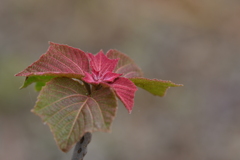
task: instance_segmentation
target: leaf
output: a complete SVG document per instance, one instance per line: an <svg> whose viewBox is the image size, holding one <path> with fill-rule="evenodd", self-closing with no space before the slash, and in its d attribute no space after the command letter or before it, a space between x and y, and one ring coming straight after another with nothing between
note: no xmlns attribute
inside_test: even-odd
<svg viewBox="0 0 240 160"><path fill-rule="evenodd" d="M33 110L32 111L43 119L44 123L48 124L54 136L55 140L59 147L62 151L67 152L86 132L101 131L109 132L111 125L116 113L116 107L117 105L115 95L110 88L103 87L100 89L92 92L91 96L87 96L87 91L85 87L81 84L73 79L63 77L61 78L55 78L45 84L38 97L38 100Z"/></svg>
<svg viewBox="0 0 240 160"><path fill-rule="evenodd" d="M166 92L166 91L169 87L173 87L184 86L181 84L176 84L170 81L160 80L154 79L150 79L137 77L135 78L130 78L131 81L137 86L153 94L154 95L160 96L164 96Z"/></svg>
<svg viewBox="0 0 240 160"><path fill-rule="evenodd" d="M35 86L35 90L39 92L40 90L41 92L42 87L45 86L46 82L36 82Z"/></svg>
<svg viewBox="0 0 240 160"><path fill-rule="evenodd" d="M143 76L143 74L140 68L136 65L134 61L126 55L116 50L112 49L107 52L106 56L111 59L119 59L117 66L114 71L116 73L123 74L122 76L126 78L141 77Z"/></svg>
<svg viewBox="0 0 240 160"><path fill-rule="evenodd" d="M51 79L55 77L56 76L48 76L42 75L44 76L32 76L26 77L26 78L23 85L20 87L20 89L25 88L31 84L36 82L35 89L38 91L40 91L43 86L44 86L46 82L50 81Z"/></svg>
<svg viewBox="0 0 240 160"><path fill-rule="evenodd" d="M97 72L101 72L101 74L104 74L108 72L113 72L118 62L118 59L110 59L104 55L103 51L102 50L99 52L95 55L94 55L90 53L88 55L89 59L90 57L90 62L92 70L96 71Z"/></svg>
<svg viewBox="0 0 240 160"><path fill-rule="evenodd" d="M83 80L88 83L94 84L98 84L102 82L112 82L117 78L123 74L112 73L115 68L118 62L118 59L110 59L104 55L103 51L101 50L97 55L89 54L88 55L88 56L90 60L91 70L91 74L87 72L85 72L85 77L81 80Z"/></svg>
<svg viewBox="0 0 240 160"><path fill-rule="evenodd" d="M82 78L84 75L84 71L88 71L89 69L89 64L87 55L82 51L79 49L68 46L50 42L50 46L45 54L42 55L39 60L38 60L21 72L15 75L18 76L26 76L26 77L34 75L39 75L58 76L63 76L73 78Z"/></svg>
<svg viewBox="0 0 240 160"><path fill-rule="evenodd" d="M91 73L85 72L85 76L82 80L88 83L95 85L102 84L103 86L107 86L112 88L120 100L122 101L129 113L131 113L134 103L134 96L137 89L133 82L124 77L119 77L123 74L115 73L113 73L114 70L119 60L120 59L110 59L101 51L96 55L88 54L90 61L91 69ZM125 55L122 54L122 56L125 56L125 60L126 59ZM107 53L111 54L111 51ZM126 63L128 59L129 61L129 58L125 61Z"/></svg>
<svg viewBox="0 0 240 160"><path fill-rule="evenodd" d="M114 91L120 100L122 101L129 113L131 113L132 109L134 105L134 100L135 92L137 91L137 87L135 86L133 82L132 83L129 79L122 77L120 77L113 82L115 83L105 83L102 85L107 85L111 87Z"/></svg>

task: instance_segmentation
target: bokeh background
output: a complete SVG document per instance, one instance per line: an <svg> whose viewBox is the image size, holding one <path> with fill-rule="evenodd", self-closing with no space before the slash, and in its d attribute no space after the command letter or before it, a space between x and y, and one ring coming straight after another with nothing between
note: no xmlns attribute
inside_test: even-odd
<svg viewBox="0 0 240 160"><path fill-rule="evenodd" d="M129 55L142 69L146 77L170 80L176 83L184 84L184 87L178 87L169 89L165 97L161 98L153 96L139 88L135 98L135 106L131 116L119 101L118 112L113 124L112 133L103 133L99 132L93 133L93 139L89 146L85 160L222 160L240 160L240 154L240 33L240 0L113 0L0 0L0 160L70 160L72 150L66 154L59 150L48 127L42 123L41 119L30 112L36 100L37 94L32 86L23 90L18 89L24 81L24 77L14 77L13 75L22 70L40 57L48 49L48 41L66 44L89 52L96 53L100 50L117 49Z"/></svg>

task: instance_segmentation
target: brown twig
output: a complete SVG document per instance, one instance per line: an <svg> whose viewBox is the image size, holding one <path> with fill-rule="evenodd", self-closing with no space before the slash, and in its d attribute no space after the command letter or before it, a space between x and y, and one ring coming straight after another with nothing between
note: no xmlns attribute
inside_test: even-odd
<svg viewBox="0 0 240 160"><path fill-rule="evenodd" d="M88 133L85 133L83 137L80 140L75 146L73 153L72 159L70 160L83 160L83 159L87 152L87 145L90 143L92 135L90 132L86 132Z"/></svg>

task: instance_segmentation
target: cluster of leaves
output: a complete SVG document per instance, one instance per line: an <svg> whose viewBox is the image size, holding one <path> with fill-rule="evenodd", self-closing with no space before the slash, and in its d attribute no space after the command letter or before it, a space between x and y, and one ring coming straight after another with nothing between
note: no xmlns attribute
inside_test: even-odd
<svg viewBox="0 0 240 160"><path fill-rule="evenodd" d="M36 83L35 87L40 93L37 102L32 111L43 119L44 123L48 124L60 149L66 153L86 132L101 131L109 132L111 125L116 113L117 103L116 96L122 101L129 113L131 113L134 103L134 96L138 86L157 96L163 96L169 87L182 86L169 81L165 81L154 79L143 78L140 68L126 55L116 50L110 50L105 54L101 51L95 55L90 53L86 53L82 50L65 45L58 44L50 42L50 46L46 53L42 55L39 59L24 70L15 76L26 76L22 89L33 83Z"/></svg>

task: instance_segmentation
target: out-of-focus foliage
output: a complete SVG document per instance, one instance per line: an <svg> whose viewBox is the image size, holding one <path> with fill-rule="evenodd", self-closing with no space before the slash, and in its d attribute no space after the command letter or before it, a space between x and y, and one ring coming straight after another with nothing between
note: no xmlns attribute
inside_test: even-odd
<svg viewBox="0 0 240 160"><path fill-rule="evenodd" d="M23 0L2 0L0 7L0 132L0 159L37 160L44 159L48 160L57 159L61 160L70 159L71 153L66 155L59 151L47 126L43 125L38 117L29 112L36 100L36 94L32 88L17 90L23 81L13 76L18 71L39 58L48 46L48 40L73 46L80 46L82 50L96 53L102 48L105 52L112 47L130 55L142 69L146 77L172 80L174 82L184 84L184 87L178 87L168 91L168 96L161 98L155 97L143 91L137 92L134 109L131 116L126 112L123 107L119 107L112 134L94 133L85 159L143 160L147 159L156 160L162 159L167 160L200 160L204 159L219 160L239 160L240 136L240 101L239 97L240 91L240 62L240 22L239 18L240 10L240 1L234 0L173 0L169 1L163 0L131 0L115 1L107 0L97 1L37 0L33 1Z"/></svg>

